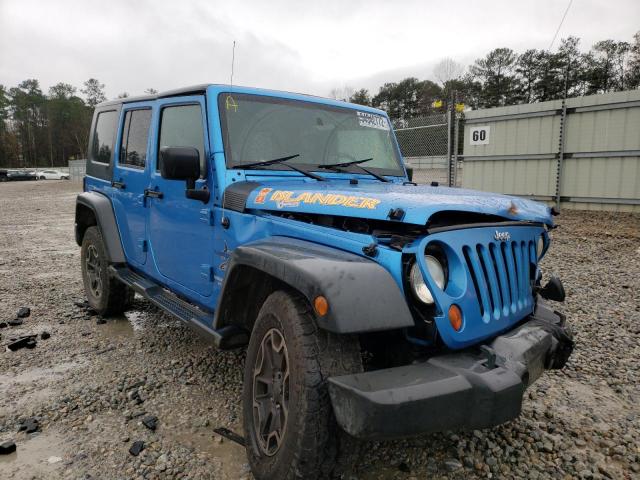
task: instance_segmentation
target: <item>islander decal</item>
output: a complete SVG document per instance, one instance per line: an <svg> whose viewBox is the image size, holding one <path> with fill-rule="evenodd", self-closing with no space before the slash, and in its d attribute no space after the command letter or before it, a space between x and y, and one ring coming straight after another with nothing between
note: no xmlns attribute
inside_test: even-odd
<svg viewBox="0 0 640 480"><path fill-rule="evenodd" d="M272 188L262 188L259 192L257 196L256 195L255 203L263 204L265 200L267 195L272 191Z"/></svg>
<svg viewBox="0 0 640 480"><path fill-rule="evenodd" d="M270 201L276 202L278 208L297 207L301 204L317 204L331 206L341 206L362 209L376 209L380 201L374 198L330 193L302 192L295 196L293 191L276 190L271 193L272 189L268 188L263 188L258 193L254 203L264 203L267 195L271 194L269 198Z"/></svg>

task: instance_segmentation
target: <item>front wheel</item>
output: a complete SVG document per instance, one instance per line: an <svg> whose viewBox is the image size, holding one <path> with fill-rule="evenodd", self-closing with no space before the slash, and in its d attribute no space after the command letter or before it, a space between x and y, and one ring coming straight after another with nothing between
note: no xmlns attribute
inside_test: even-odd
<svg viewBox="0 0 640 480"><path fill-rule="evenodd" d="M81 262L84 287L88 302L92 309L102 316L110 316L122 313L132 301L134 293L130 288L108 274L108 260L102 236L98 227L92 226L87 229L83 238L81 250Z"/></svg>
<svg viewBox="0 0 640 480"><path fill-rule="evenodd" d="M357 442L340 429L333 414L327 387L327 378L331 376L362 371L359 344L356 337L345 335L338 336L318 329L308 303L296 294L278 291L270 295L262 306L253 329L247 352L244 377L243 412L247 455L256 480L279 479L283 480L332 478L344 466L348 467L355 462Z"/></svg>

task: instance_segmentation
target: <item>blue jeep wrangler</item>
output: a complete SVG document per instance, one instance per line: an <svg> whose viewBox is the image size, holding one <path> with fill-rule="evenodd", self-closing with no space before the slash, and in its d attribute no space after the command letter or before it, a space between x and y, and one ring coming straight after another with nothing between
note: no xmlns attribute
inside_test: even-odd
<svg viewBox="0 0 640 480"><path fill-rule="evenodd" d="M247 454L256 479L308 479L329 477L353 455L357 439L387 439L453 429L478 429L496 425L519 416L525 389L547 369L563 367L574 345L563 315L549 306L546 300L563 301L564 289L555 277L542 287L539 262L549 245L548 229L554 228L550 209L539 203L502 195L436 186L420 186L410 181L386 113L376 109L303 95L220 85L204 85L145 97L120 99L99 104L94 113L83 193L77 197L75 232L81 255L83 281L89 303L102 316L125 311L135 291L160 308L196 328L222 349L247 347L242 414Z"/></svg>

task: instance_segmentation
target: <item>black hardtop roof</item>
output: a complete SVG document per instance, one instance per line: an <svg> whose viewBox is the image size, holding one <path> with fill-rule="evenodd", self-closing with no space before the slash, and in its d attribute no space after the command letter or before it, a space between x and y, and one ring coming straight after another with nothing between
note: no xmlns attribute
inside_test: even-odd
<svg viewBox="0 0 640 480"><path fill-rule="evenodd" d="M113 99L101 103L97 106L102 106L117 105L123 103L128 103L146 101L169 97L194 95L199 94L203 94L206 92L206 88L213 84L203 84L169 90L155 94L131 97Z"/></svg>
<svg viewBox="0 0 640 480"><path fill-rule="evenodd" d="M125 103L129 103L156 100L156 99L180 96L184 96L204 94L209 86L218 85L226 87L232 87L229 85L210 83L190 86L166 91L151 95L147 95L114 99L105 101L97 105L97 107L117 105ZM323 100L327 100L323 97L302 93L282 91L280 93L293 93L307 97ZM269 89L265 90L254 87L249 87L257 93L261 90L268 92L276 92L278 91Z"/></svg>

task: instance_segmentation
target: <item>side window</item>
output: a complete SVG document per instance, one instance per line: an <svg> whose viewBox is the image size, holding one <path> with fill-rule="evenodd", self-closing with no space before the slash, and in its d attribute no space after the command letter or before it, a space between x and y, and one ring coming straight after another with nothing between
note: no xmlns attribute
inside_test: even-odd
<svg viewBox="0 0 640 480"><path fill-rule="evenodd" d="M147 146L151 116L151 109L140 109L138 110L131 110L126 112L120 149L120 155L119 164L144 169L146 164Z"/></svg>
<svg viewBox="0 0 640 480"><path fill-rule="evenodd" d="M206 168L204 152L204 136L202 114L200 104L196 105L185 105L165 107L162 111L161 120L159 147L194 147L199 151L200 157L200 165L201 177L206 177Z"/></svg>
<svg viewBox="0 0 640 480"><path fill-rule="evenodd" d="M100 163L109 164L110 162L113 149L114 134L116 129L117 111L106 111L98 114L91 149L91 160Z"/></svg>

